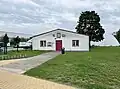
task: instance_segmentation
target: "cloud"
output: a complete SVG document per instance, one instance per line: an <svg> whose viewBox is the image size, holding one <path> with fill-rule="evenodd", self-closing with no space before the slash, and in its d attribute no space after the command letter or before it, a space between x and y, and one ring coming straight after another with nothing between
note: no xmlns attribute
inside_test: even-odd
<svg viewBox="0 0 120 89"><path fill-rule="evenodd" d="M90 10L94 10L100 15L101 19L101 23L102 25L105 29L107 33L111 33L119 29L120 19L119 17L120 13L119 9L120 5L120 1L108 0L104 1L106 0L1 0L0 3L1 8L0 9L0 26L1 30L18 32L35 33L36 33L47 30L52 30L52 28L58 28L56 27L69 29L75 31L75 26L77 23L78 18L81 12L83 11Z"/></svg>

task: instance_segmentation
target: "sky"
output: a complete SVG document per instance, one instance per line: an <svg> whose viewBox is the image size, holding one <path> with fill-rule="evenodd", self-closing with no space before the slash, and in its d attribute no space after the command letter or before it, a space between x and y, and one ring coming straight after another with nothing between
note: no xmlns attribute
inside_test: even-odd
<svg viewBox="0 0 120 89"><path fill-rule="evenodd" d="M33 34L37 34L41 32L46 32L44 31L52 30L57 28L61 28L68 29L74 31L76 31L75 28L76 25L81 12L89 10L91 11L92 10L96 11L100 16L101 20L101 22L100 22L104 29L105 29L106 33L110 34L115 31L117 31L120 27L120 9L119 11L120 5L120 1L118 0L0 0L0 31L5 31L25 33Z"/></svg>

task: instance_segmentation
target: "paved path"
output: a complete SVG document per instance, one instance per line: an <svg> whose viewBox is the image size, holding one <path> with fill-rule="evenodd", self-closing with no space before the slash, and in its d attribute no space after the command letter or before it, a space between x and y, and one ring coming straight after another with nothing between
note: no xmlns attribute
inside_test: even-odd
<svg viewBox="0 0 120 89"><path fill-rule="evenodd" d="M35 78L23 75L21 75L17 74L4 71L1 71L0 69L0 89L75 89L75 88L68 86L60 84L54 83L55 82L50 82L48 81Z"/></svg>
<svg viewBox="0 0 120 89"><path fill-rule="evenodd" d="M25 72L25 71L37 66L57 56L58 55L60 54L58 53L52 52L48 52L50 53L47 53L34 57L24 59L10 60L0 61L0 89L75 89L75 88L68 86L60 84L59 84L52 82L44 80L31 77L24 75L19 75L24 72ZM19 74L16 74L17 73Z"/></svg>
<svg viewBox="0 0 120 89"><path fill-rule="evenodd" d="M2 63L0 61L0 70L7 70L7 71L16 73L21 74L32 68L33 68L49 60L55 57L61 53L57 52L48 52L50 53L45 53L38 56L33 57L29 58L22 59L18 60L12 60L14 61L10 60L12 61L6 61Z"/></svg>

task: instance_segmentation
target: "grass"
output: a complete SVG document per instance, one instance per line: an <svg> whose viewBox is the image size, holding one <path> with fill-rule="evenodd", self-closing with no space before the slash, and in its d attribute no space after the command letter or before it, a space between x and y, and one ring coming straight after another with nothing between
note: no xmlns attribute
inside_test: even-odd
<svg viewBox="0 0 120 89"><path fill-rule="evenodd" d="M19 52L15 51L10 51L6 54L3 54L3 52L0 56L0 60L5 60L12 59L23 58L35 56L39 55L44 52L46 51L39 51L25 50L19 50Z"/></svg>
<svg viewBox="0 0 120 89"><path fill-rule="evenodd" d="M52 81L64 84L73 86L78 88L89 89L120 89L120 47L96 47L91 50L91 52L68 52L64 55L60 55L55 58L54 59L47 62L42 65L37 67L30 70L25 73L27 75Z"/></svg>

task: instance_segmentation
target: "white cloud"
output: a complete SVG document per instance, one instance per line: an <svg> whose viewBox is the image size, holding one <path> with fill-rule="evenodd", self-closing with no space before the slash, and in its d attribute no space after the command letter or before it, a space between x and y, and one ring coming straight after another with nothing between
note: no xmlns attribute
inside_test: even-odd
<svg viewBox="0 0 120 89"><path fill-rule="evenodd" d="M30 4L35 6L39 6L39 5L35 3L31 0L2 0L10 3L19 4Z"/></svg>
<svg viewBox="0 0 120 89"><path fill-rule="evenodd" d="M119 9L120 5L120 1L108 0L104 1L106 0L1 0L0 3L1 8L0 9L0 28L3 28L7 31L12 31L21 32L36 33L33 31L40 32L39 28L40 29L44 29L44 30L48 29L56 27L66 28L68 29L72 29L75 31L74 27L77 21L79 16L82 11L90 10L94 10L100 15L101 19L101 23L105 29L107 33L111 33L114 31L118 30L120 22L120 18L119 17L120 13ZM28 28L29 29L31 30L29 32ZM24 30L25 29L26 29L28 30Z"/></svg>

